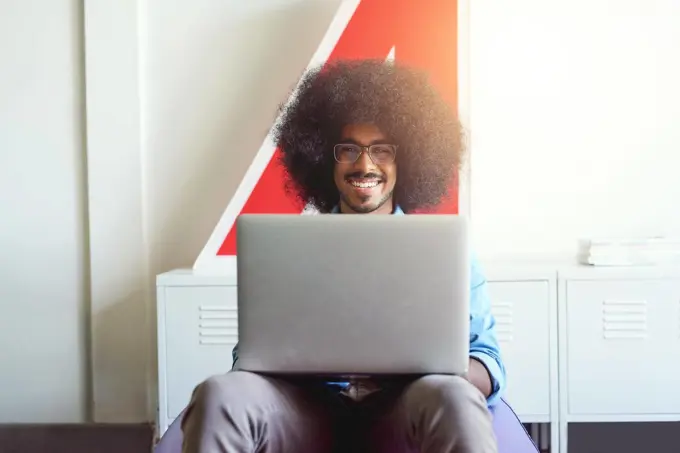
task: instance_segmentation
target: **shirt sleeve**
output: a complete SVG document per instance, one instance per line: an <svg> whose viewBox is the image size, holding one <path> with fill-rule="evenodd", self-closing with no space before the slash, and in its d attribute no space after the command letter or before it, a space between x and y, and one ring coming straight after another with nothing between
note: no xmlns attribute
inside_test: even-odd
<svg viewBox="0 0 680 453"><path fill-rule="evenodd" d="M470 325L470 356L483 364L489 373L492 382L492 392L487 401L490 406L495 404L499 400L506 388L506 372L496 334L496 322L491 310L491 304L488 292L486 278L476 258L473 255L471 266Z"/></svg>

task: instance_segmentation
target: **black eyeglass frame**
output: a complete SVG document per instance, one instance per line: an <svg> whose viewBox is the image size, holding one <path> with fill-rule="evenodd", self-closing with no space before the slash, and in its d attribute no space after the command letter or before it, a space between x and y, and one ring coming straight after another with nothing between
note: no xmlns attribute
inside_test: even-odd
<svg viewBox="0 0 680 453"><path fill-rule="evenodd" d="M373 163L377 165L382 165L391 163L395 161L398 148L398 145L381 143L374 144L366 146L353 143L339 143L334 146L333 151L334 159L339 163L355 163L365 151ZM390 147L392 151L392 158L389 160L376 162L373 156L372 151L375 147ZM338 158L338 149L341 147L353 147L358 148L359 152L354 160L349 160L345 161Z"/></svg>

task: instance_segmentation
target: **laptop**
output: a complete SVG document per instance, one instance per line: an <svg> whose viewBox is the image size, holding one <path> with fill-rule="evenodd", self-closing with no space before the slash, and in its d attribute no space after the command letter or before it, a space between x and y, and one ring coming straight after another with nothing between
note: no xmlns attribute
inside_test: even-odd
<svg viewBox="0 0 680 453"><path fill-rule="evenodd" d="M270 374L331 376L346 377L376 375L466 374L469 360L469 326L470 262L466 218L454 215L300 215L252 214L239 216L237 220L237 256L239 369Z"/></svg>

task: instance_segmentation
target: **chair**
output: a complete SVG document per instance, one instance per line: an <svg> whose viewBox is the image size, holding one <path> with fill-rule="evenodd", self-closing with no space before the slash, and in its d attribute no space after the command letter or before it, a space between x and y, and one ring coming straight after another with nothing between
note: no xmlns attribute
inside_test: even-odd
<svg viewBox="0 0 680 453"><path fill-rule="evenodd" d="M497 405L492 408L494 430L498 441L499 453L537 453L539 450L512 409L503 399ZM182 445L182 433L180 425L183 414L180 414L170 426L154 449L154 453L181 453Z"/></svg>

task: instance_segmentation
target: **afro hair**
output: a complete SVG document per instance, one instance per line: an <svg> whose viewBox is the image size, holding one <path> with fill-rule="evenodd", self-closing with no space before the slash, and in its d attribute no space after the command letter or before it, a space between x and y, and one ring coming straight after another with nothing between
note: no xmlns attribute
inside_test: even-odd
<svg viewBox="0 0 680 453"><path fill-rule="evenodd" d="M430 83L426 74L414 68L383 60L351 60L331 63L306 72L289 103L281 107L281 114L274 131L274 140L281 153L281 161L287 174L287 188L304 204L310 204L323 213L329 212L339 203L339 192L335 185L333 175L335 163L333 149L344 127L350 124L370 123L376 126L398 146L397 163L398 173L394 194L395 200L405 212L433 208L450 195L449 191L459 169L464 151L461 127L455 112Z"/></svg>

